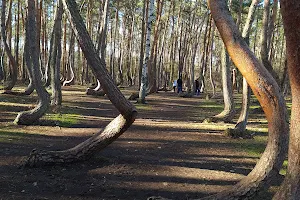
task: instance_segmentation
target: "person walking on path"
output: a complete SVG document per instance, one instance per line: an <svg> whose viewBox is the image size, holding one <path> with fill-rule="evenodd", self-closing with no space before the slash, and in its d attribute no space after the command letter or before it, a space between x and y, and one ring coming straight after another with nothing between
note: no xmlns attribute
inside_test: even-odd
<svg viewBox="0 0 300 200"><path fill-rule="evenodd" d="M196 79L195 82L195 93L198 97L200 93L200 85L198 79Z"/></svg>
<svg viewBox="0 0 300 200"><path fill-rule="evenodd" d="M182 80L179 76L179 79L177 81L177 91L178 93L182 92Z"/></svg>
<svg viewBox="0 0 300 200"><path fill-rule="evenodd" d="M174 94L176 92L177 80L174 80L173 84L173 88Z"/></svg>

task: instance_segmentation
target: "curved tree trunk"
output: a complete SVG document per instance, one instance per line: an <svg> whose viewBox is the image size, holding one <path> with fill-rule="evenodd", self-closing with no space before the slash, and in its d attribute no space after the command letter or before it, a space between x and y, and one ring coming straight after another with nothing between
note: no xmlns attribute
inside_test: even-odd
<svg viewBox="0 0 300 200"><path fill-rule="evenodd" d="M269 72L265 69L249 48L240 34L236 25L228 10L227 5L225 0L209 0L209 6L217 27L229 53L234 63L248 82L254 93L258 99L264 111L268 121L269 135L267 146L263 154L253 170L237 184L231 188L218 194L212 196L205 199L247 199L256 194L261 188L266 187L267 189L270 180L279 172L285 157L287 141L288 126L286 108L284 99L276 82Z"/></svg>
<svg viewBox="0 0 300 200"><path fill-rule="evenodd" d="M25 64L27 68L29 83L27 87L23 93L23 95L31 95L33 92L35 88L34 87L32 76L32 73L30 67L29 65L28 67L28 63L25 63ZM31 56L27 53L29 52L28 45L28 41L25 41L24 49L25 51L24 50L24 55L25 59L29 59L31 58L26 58L27 56Z"/></svg>
<svg viewBox="0 0 300 200"><path fill-rule="evenodd" d="M49 164L74 162L87 159L92 156L96 152L104 148L118 138L123 133L127 130L134 121L137 114L135 107L127 100L114 83L106 67L104 60L100 58L95 48L77 8L76 2L73 0L63 0L63 5L73 30L77 38L81 48L94 73L101 83L102 86L108 97L112 103L118 110L121 114L111 122L101 131L82 143L70 149L63 151L58 151L42 152L34 151L23 164L23 166L32 166Z"/></svg>
<svg viewBox="0 0 300 200"><path fill-rule="evenodd" d="M68 57L67 65L69 69L69 76L70 77L66 76L66 80L63 82L63 86L69 86L74 81L75 77L74 70L73 71L74 63L74 54L75 38L75 34L72 32L70 40L69 54ZM70 78L68 81L67 78Z"/></svg>
<svg viewBox="0 0 300 200"><path fill-rule="evenodd" d="M17 67L18 69L17 63L15 59L12 54L12 52L7 42L6 31L5 17L6 7L6 0L2 0L1 20L1 27L2 43L3 41L5 51L8 56L9 60L10 72L10 79L4 86L4 93L10 93L12 88L14 87L17 81Z"/></svg>
<svg viewBox="0 0 300 200"><path fill-rule="evenodd" d="M33 0L28 0L28 17L26 23L26 35L27 47L29 51L30 55L26 56L26 61L27 65L31 71L32 76L32 80L39 98L39 104L32 110L26 111L18 114L17 118L15 119L14 123L19 124L26 125L30 125L37 121L41 117L42 117L47 110L49 106L49 95L43 86L42 88L41 72L39 65L39 50L36 43L36 28L35 12L36 12L35 8L35 4Z"/></svg>
<svg viewBox="0 0 300 200"><path fill-rule="evenodd" d="M290 137L289 143L288 162L288 167L286 176L280 188L275 195L273 199L276 200L295 200L299 199L300 195L300 144L299 140L300 126L300 115L299 111L300 103L300 80L299 76L300 68L300 37L299 33L300 29L299 23L300 19L300 2L296 0L280 0L284 27L286 37L287 57L288 69L292 94L292 109L291 114Z"/></svg>

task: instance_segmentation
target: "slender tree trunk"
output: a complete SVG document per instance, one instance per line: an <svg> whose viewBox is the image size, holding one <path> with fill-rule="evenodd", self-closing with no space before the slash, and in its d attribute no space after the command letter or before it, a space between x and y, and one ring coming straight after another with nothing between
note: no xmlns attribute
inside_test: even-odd
<svg viewBox="0 0 300 200"><path fill-rule="evenodd" d="M154 38L153 43L151 48L151 52L148 64L148 70L149 78L148 76L149 83L148 88L149 86L149 93L153 93L157 92L157 64L156 66L157 50L158 44L159 28L161 19L162 9L164 1L165 0L157 0L157 11L155 24L154 29L154 34L153 32Z"/></svg>
<svg viewBox="0 0 300 200"><path fill-rule="evenodd" d="M106 45L107 31L109 16L109 0L105 0L105 1L102 14L102 21L99 32L97 41L98 43L97 51L98 55L100 52L100 58L104 60L105 60L106 52ZM103 91L101 87L100 82L101 81L97 80L97 87L92 89L93 88L87 88L86 93L88 95L104 96L105 94ZM90 24L90 33L92 32L92 28Z"/></svg>
<svg viewBox="0 0 300 200"><path fill-rule="evenodd" d="M270 0L264 0L264 8L263 19L262 23L263 23L262 29L261 40L260 38L261 46L260 57L264 65L272 75L275 79L275 80L279 81L278 75L277 75L272 66L269 60L269 51L268 47L269 31L269 24L270 6Z"/></svg>
<svg viewBox="0 0 300 200"><path fill-rule="evenodd" d="M75 35L72 30L71 32L71 36L70 40L69 53L67 61L67 64L69 76L67 76L65 81L63 82L63 86L68 86L73 83L75 79L74 68L74 62L75 40Z"/></svg>
<svg viewBox="0 0 300 200"><path fill-rule="evenodd" d="M216 93L215 82L213 76L213 54L214 38L215 30L215 26L213 23L212 27L213 25L212 36L211 34L210 50L210 63L209 67L210 71L210 80L213 91L213 95L214 97Z"/></svg>
<svg viewBox="0 0 300 200"><path fill-rule="evenodd" d="M32 77L32 81L33 83L39 98L39 104L32 110L27 111L19 113L17 117L13 123L25 125L30 125L36 122L39 118L43 116L47 110L49 106L49 95L45 89L42 85L41 74L39 62L39 51L36 38L37 28L35 16L36 10L34 0L28 0L27 5L28 3L28 17L26 23L26 38L25 45L28 47L24 48L29 55L25 55L26 63L30 70Z"/></svg>
<svg viewBox="0 0 300 200"><path fill-rule="evenodd" d="M222 60L221 64L222 68L222 78L224 105L224 109L221 113L217 115L212 118L212 121L218 121L231 122L235 114L234 105L233 94L231 77L230 68L230 63L229 56L228 54L225 46L222 47L224 48L222 51Z"/></svg>
<svg viewBox="0 0 300 200"><path fill-rule="evenodd" d="M113 105L117 108L120 113L121 114L111 122L101 131L96 134L92 137L76 146L70 149L62 151L53 151L45 152L33 151L26 161L22 164L25 166L48 165L46 164L67 163L74 162L87 159L93 155L107 146L115 140L130 127L130 125L134 122L137 112L133 105L127 100L114 83L109 74L106 68L105 62L101 59L96 51L91 38L86 28L78 10L75 0L63 0L64 8L82 50L87 60L95 74L97 79L100 81L103 88Z"/></svg>
<svg viewBox="0 0 300 200"><path fill-rule="evenodd" d="M149 4L149 8L147 20L147 25L146 30L147 30L145 50L145 58L142 71L142 76L139 94L139 100L137 100L141 103L145 103L146 92L148 79L148 65L150 54L151 35L151 29L152 21L154 14L154 0L150 0Z"/></svg>
<svg viewBox="0 0 300 200"><path fill-rule="evenodd" d="M62 27L62 21L63 9L62 0L58 0L57 4L55 20L54 19L53 35L54 39L53 46L54 44L53 49L50 69L51 67L51 86L52 90L51 105L57 107L54 109L58 110L61 105L62 101L62 96L60 80L60 71L62 53L61 42L62 31L61 33Z"/></svg>
<svg viewBox="0 0 300 200"><path fill-rule="evenodd" d="M287 59L288 69L292 94L292 109L291 113L290 136L289 143L288 162L288 166L287 173L283 182L280 188L275 195L273 199L276 200L295 200L299 199L300 195L300 144L299 140L300 128L300 115L299 111L300 103L300 77L299 79L300 71L300 53L299 49L300 45L300 37L299 35L300 27L299 23L300 19L300 2L296 0L281 0L281 10L286 38L287 55Z"/></svg>
<svg viewBox="0 0 300 200"><path fill-rule="evenodd" d="M143 0L143 9L142 28L141 37L140 52L139 69L139 85L141 85L142 71L144 59L144 53L145 47L144 49L145 37L145 33L146 25L145 21L146 15L146 8L147 0Z"/></svg>
<svg viewBox="0 0 300 200"><path fill-rule="evenodd" d="M6 0L2 0L1 20L1 30L2 40L6 54L8 55L9 61L8 65L10 66L10 80L4 84L4 93L10 93L12 89L15 85L17 80L17 69L18 67L15 58L13 57L11 49L8 43L7 44L7 39L6 28L7 24L5 21L6 4Z"/></svg>
<svg viewBox="0 0 300 200"><path fill-rule="evenodd" d="M234 128L233 132L230 133L231 136L236 137L244 137L248 118L249 110L250 103L251 91L245 78L243 76L243 88L241 112L238 120ZM251 6L250 6L247 19L243 31L242 36L245 40L248 45L249 45L249 36L251 32L251 28L254 20L256 7L260 1L261 0L252 0Z"/></svg>

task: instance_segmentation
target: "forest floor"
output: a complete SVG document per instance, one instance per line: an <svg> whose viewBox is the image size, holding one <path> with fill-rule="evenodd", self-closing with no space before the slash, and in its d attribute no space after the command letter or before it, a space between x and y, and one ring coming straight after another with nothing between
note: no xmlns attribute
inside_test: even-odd
<svg viewBox="0 0 300 200"><path fill-rule="evenodd" d="M48 166L40 168L26 169L17 168L20 161L34 149L49 150L61 150L72 147L96 133L110 121L118 115L118 111L113 107L107 97L94 97L85 95L85 88L77 86L63 87L63 105L60 114L49 112L40 122L33 126L17 126L12 123L18 112L30 109L37 103L37 96L24 96L0 95L0 199L60 200L65 199L79 200L84 199L98 199L113 200L120 199L139 200L146 199L151 196L161 196L172 199L182 200L203 197L223 190L233 185L250 172L264 150L267 138L267 122L262 113L252 111L260 105L254 104L249 119L248 129L255 135L253 139L231 139L224 136L223 131L235 124L215 123L200 123L206 118L219 113L223 109L222 98L208 100L202 95L191 98L183 98L172 92L160 92L147 97L147 105L135 104L139 114L133 125L119 138L105 149L86 162L76 163L63 166ZM273 182L270 190L261 194L257 199L271 199L274 192L282 180L280 178ZM121 90L127 98L135 90L126 88ZM241 96L236 95L237 108L240 108Z"/></svg>

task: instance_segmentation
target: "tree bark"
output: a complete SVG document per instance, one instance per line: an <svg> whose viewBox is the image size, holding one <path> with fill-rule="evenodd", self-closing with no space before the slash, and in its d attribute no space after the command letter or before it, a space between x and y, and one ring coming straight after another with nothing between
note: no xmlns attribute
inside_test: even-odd
<svg viewBox="0 0 300 200"><path fill-rule="evenodd" d="M62 0L58 0L57 3L56 13L54 23L52 36L54 37L53 42L53 50L51 59L50 63L51 63L50 67L51 75L51 86L52 92L51 101L51 105L56 107L57 108L61 107L62 100L62 96L60 78L60 71L62 52L61 44L62 28L62 21L63 9Z"/></svg>
<svg viewBox="0 0 300 200"><path fill-rule="evenodd" d="M2 43L3 41L5 51L8 56L9 60L10 72L10 80L4 84L4 93L10 93L12 88L15 86L17 79L17 69L18 67L15 58L13 57L11 49L7 42L6 27L7 23L5 21L6 3L6 0L2 0L1 20L1 25Z"/></svg>
<svg viewBox="0 0 300 200"><path fill-rule="evenodd" d="M162 9L164 1L165 0L157 0L157 10L155 24L153 33L154 37L153 43L151 48L151 52L148 64L148 72L149 76L148 77L149 83L148 88L149 86L149 93L153 93L157 92L157 67L156 63L157 55L158 39L159 33L159 29L161 18Z"/></svg>
<svg viewBox="0 0 300 200"><path fill-rule="evenodd" d="M216 122L217 121L231 122L235 114L234 105L233 94L231 77L230 68L230 63L229 56L227 52L226 48L224 45L222 52L222 63L221 61L222 69L222 80L224 104L224 110L219 114L213 117L212 116L212 121Z"/></svg>
<svg viewBox="0 0 300 200"><path fill-rule="evenodd" d="M299 140L300 126L300 115L299 111L300 103L300 59L300 34L299 36L300 27L299 23L300 19L300 2L296 0L280 0L281 6L281 10L286 38L287 58L288 71L289 75L292 94L292 106L291 115L290 136L289 143L288 162L288 166L287 173L283 182L280 188L275 195L273 199L276 200L295 200L299 199L300 195L300 144Z"/></svg>
<svg viewBox="0 0 300 200"><path fill-rule="evenodd" d="M260 57L263 64L268 70L275 79L277 81L279 81L278 75L277 75L272 66L269 60L268 39L269 41L269 24L270 6L270 0L264 0L264 6L263 19L262 23L263 23L261 36L260 43L261 41L261 46Z"/></svg>
<svg viewBox="0 0 300 200"><path fill-rule="evenodd" d="M67 62L68 72L68 76L66 76L66 80L63 82L63 86L68 86L70 85L74 82L75 78L74 69L74 64L75 54L74 56L75 48L75 36L72 30L71 32L70 45L69 49L69 53Z"/></svg>
<svg viewBox="0 0 300 200"><path fill-rule="evenodd" d="M267 146L263 154L253 170L237 184L231 188L220 193L204 199L246 199L256 195L259 189L268 187L269 182L280 170L285 157L287 141L288 126L286 108L284 99L276 82L269 72L265 69L249 48L240 34L237 27L230 14L225 0L208 0L209 6L217 27L229 53L234 63L248 82L254 93L258 99L264 111L268 121L269 135Z"/></svg>
<svg viewBox="0 0 300 200"><path fill-rule="evenodd" d="M26 23L26 43L28 50L29 55L26 56L26 63L30 70L32 77L32 82L35 88L39 98L39 104L32 110L27 111L19 113L14 122L15 123L21 125L30 125L36 122L39 118L43 116L47 110L49 106L49 102L50 100L49 95L45 89L42 85L41 74L39 62L39 51L36 38L37 30L35 15L36 9L34 0L28 0L28 15Z"/></svg>
<svg viewBox="0 0 300 200"><path fill-rule="evenodd" d="M79 13L76 2L73 0L63 0L64 8L73 30L84 54L96 77L100 81L103 88L113 105L117 108L120 113L121 114L111 122L101 131L82 143L70 149L62 151L53 151L45 152L35 151L24 161L23 166L29 166L46 165L60 163L68 163L88 159L96 152L104 148L118 138L121 134L125 132L130 125L134 122L137 112L134 106L127 100L114 83L106 68L105 62L99 56L94 46L91 38Z"/></svg>
<svg viewBox="0 0 300 200"><path fill-rule="evenodd" d="M250 103L251 91L247 82L245 78L243 76L243 88L241 112L238 120L234 128L232 133L230 135L234 137L247 137L247 135L245 135L246 127L248 118ZM251 28L254 20L256 8L260 0L252 0L251 6L250 6L247 19L242 33L242 36L245 40L248 45L249 45L249 36L251 32Z"/></svg>
<svg viewBox="0 0 300 200"><path fill-rule="evenodd" d="M143 9L142 14L143 12L142 22L142 26L141 39L140 50L139 67L139 85L141 85L142 71L144 59L144 53L145 47L144 49L145 43L144 45L145 41L145 33L146 25L145 21L146 15L146 8L147 0L143 0Z"/></svg>
<svg viewBox="0 0 300 200"><path fill-rule="evenodd" d="M144 65L143 63L142 74L140 89L139 94L139 100L137 100L141 103L145 103L146 92L148 79L148 65L150 54L151 35L151 27L154 14L154 0L150 0L148 8L149 9L148 14L147 20L147 24L146 31L147 29L146 36L145 54Z"/></svg>

